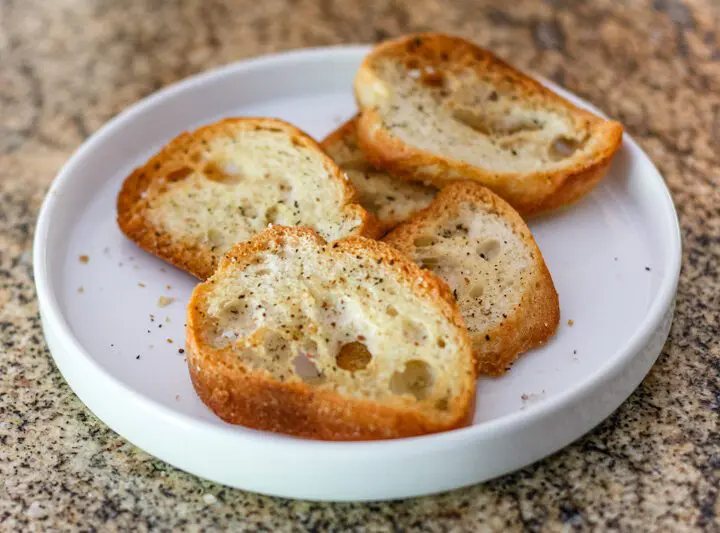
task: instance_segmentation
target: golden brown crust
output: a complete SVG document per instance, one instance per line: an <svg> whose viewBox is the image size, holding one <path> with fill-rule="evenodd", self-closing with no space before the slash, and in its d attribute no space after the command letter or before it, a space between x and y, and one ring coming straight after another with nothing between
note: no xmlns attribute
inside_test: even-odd
<svg viewBox="0 0 720 533"><path fill-rule="evenodd" d="M187 359L192 382L201 400L225 421L261 430L285 433L306 438L329 440L363 440L407 437L453 429L469 423L473 412L475 388L475 364L470 364L465 379L463 396L455 399L456 410L439 421L423 413L397 404L380 404L376 402L345 397L335 391L295 381L280 382L264 370L248 370L230 348L219 350L210 347L202 340L208 325L202 307L206 295L212 288L212 279L195 287L188 309L187 330ZM352 236L326 246L326 253L364 255L393 266L408 289L421 296L459 329L460 349L472 360L472 351L461 314L447 286L431 273L423 271L396 250L382 243L361 237ZM227 268L241 269L252 262L258 253L282 245L284 239L310 239L319 245L327 244L318 234L308 228L273 226L246 242L238 244L229 252L216 272L217 277Z"/></svg>
<svg viewBox="0 0 720 533"><path fill-rule="evenodd" d="M357 122L361 115L357 113L328 135L321 143L321 147L329 154L333 155L336 151L335 146L338 145L346 146L361 152L357 136ZM378 238L390 231L406 219L409 215L402 215L395 214L395 216L387 216L383 218L379 215L375 216L378 226ZM362 156L367 168L364 172L371 171L379 174L383 174L391 179L398 180L407 186L407 181L416 181L397 177L386 171L372 165L363 152ZM428 190L437 191L434 187L426 186ZM343 161L338 162L343 167ZM393 200L387 200L390 204Z"/></svg>
<svg viewBox="0 0 720 533"><path fill-rule="evenodd" d="M390 134L385 127L375 107L362 105L363 98L357 98L362 110L357 129L359 144L371 163L396 175L410 180L429 181L440 187L453 180L472 179L488 187L511 203L521 214L528 215L546 211L575 201L591 190L606 173L612 158L621 145L623 129L620 123L603 119L574 105L487 51L461 38L435 33L420 33L381 43L366 57L359 70L354 84L357 97L363 91L371 92L382 83L375 74L373 64L379 57L408 61L429 62L437 72L444 69L461 70L473 70L492 77L499 90L510 90L535 104L564 108L600 143L589 156L568 166L547 171L525 172L492 172L455 159L417 149Z"/></svg>
<svg viewBox="0 0 720 533"><path fill-rule="evenodd" d="M356 127L360 114L357 113L329 134L326 138L321 141L320 145L328 154L332 153L332 147L337 144L346 144L349 139L353 139L353 143L357 143ZM373 217L377 225L377 233L374 238L379 238L398 225L400 221L382 221L377 217Z"/></svg>
<svg viewBox="0 0 720 533"><path fill-rule="evenodd" d="M226 135L231 136L236 129L272 130L282 132L289 136L293 142L316 151L332 178L342 185L344 200L338 207L346 212L347 216L356 216L363 221L355 230L362 236L375 237L381 231L373 216L356 203L357 190L344 177L341 171L314 140L297 128L279 119L247 117L225 119L190 132L183 132L164 147L144 165L136 169L126 179L117 198L117 222L125 235L143 249L161 258L201 279L209 277L217 266L219 258L207 245L179 240L162 228L153 225L146 215L150 198L145 196L152 183L160 180L173 181L184 179L189 173L189 169L202 170L194 155L204 143L216 137Z"/></svg>
<svg viewBox="0 0 720 533"><path fill-rule="evenodd" d="M409 253L414 247L413 242L416 236L427 233L425 228L448 212L453 212L461 201L471 201L483 207L489 212L504 218L532 251L535 262L536 279L531 291L525 294L515 312L504 319L500 326L488 334L490 339L474 337L475 356L480 374L499 376L523 353L546 342L556 331L560 316L558 296L551 277L540 251L529 229L521 217L508 203L485 187L470 181L457 181L445 187L429 207L415 215L382 239L404 253Z"/></svg>
<svg viewBox="0 0 720 533"><path fill-rule="evenodd" d="M357 113L355 115L343 123L337 128L329 134L321 141L320 146L327 151L332 146L338 143L346 144L346 139L350 137L353 138L356 136L356 122L361 114Z"/></svg>

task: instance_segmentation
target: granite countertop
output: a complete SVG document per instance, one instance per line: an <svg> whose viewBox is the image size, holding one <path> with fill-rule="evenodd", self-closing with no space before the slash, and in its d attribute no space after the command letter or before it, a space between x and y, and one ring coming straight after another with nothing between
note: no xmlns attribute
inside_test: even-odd
<svg viewBox="0 0 720 533"><path fill-rule="evenodd" d="M720 414L720 207L720 5L705 1L486 1L344 2L301 0L156 2L5 0L0 7L0 531L197 529L221 528L276 531L336 530L401 531L642 531L719 530ZM439 29L466 35L519 65L553 79L621 120L658 165L672 191L679 212L684 240L684 262L672 332L659 360L643 384L617 412L585 438L540 463L483 485L432 497L377 504L320 504L266 497L229 489L178 471L132 446L96 419L72 393L52 363L41 332L31 272L32 231L43 194L59 167L87 136L124 107L167 84L210 67L272 51L345 42L369 42L412 30Z"/></svg>

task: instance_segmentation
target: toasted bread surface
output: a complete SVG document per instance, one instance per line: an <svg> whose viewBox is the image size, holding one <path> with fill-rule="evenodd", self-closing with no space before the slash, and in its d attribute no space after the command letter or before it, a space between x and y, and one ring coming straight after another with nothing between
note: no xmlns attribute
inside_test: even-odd
<svg viewBox="0 0 720 533"><path fill-rule="evenodd" d="M421 209L425 208L435 197L437 190L434 186L412 182L394 176L371 165L357 143L356 128L357 115L343 124L326 138L321 145L349 177L358 192L358 202L377 218L383 232L388 231Z"/></svg>
<svg viewBox="0 0 720 533"><path fill-rule="evenodd" d="M605 120L579 108L485 50L464 39L436 33L422 33L384 42L375 47L362 63L354 83L355 95L362 112L357 124L358 141L369 161L379 168L410 180L430 181L441 187L449 181L468 179L477 181L500 195L524 215L550 210L572 202L589 192L605 174L612 158L621 145L623 128L618 122Z"/></svg>
<svg viewBox="0 0 720 533"><path fill-rule="evenodd" d="M220 259L236 242L245 240L271 224L313 226L325 239L333 240L352 234L374 236L378 229L372 216L355 202L356 192L339 168L310 137L290 124L277 119L257 118L229 118L177 137L125 180L117 201L118 222L121 230L141 247L202 279L207 278L215 269Z"/></svg>
<svg viewBox="0 0 720 533"><path fill-rule="evenodd" d="M357 440L405 437L450 429L466 423L474 402L475 364L469 339L457 306L446 285L434 275L422 270L389 245L360 237L349 237L329 245L311 229L276 226L231 249L211 278L195 288L188 308L187 339L188 364L193 384L201 399L221 418L232 423L309 438L332 440Z"/></svg>
<svg viewBox="0 0 720 533"><path fill-rule="evenodd" d="M448 283L457 300L471 336L479 373L497 376L505 372L520 354L547 341L555 333L559 320L559 302L550 273L528 227L516 211L506 202L486 188L474 182L453 182L442 190L432 204L387 235L384 240Z"/></svg>

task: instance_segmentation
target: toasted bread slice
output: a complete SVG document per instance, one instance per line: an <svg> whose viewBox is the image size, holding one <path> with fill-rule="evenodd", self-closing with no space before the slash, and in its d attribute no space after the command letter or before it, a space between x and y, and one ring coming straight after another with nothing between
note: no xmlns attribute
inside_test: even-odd
<svg viewBox="0 0 720 533"><path fill-rule="evenodd" d="M619 123L602 119L577 107L483 49L463 39L434 33L407 36L380 44L366 57L359 70L354 83L355 94L362 112L357 128L359 144L372 164L408 179L435 182L439 187L451 180L472 179L490 188L525 215L548 210L570 203L590 191L605 174L613 156L620 146L623 128Z"/></svg>
<svg viewBox="0 0 720 533"><path fill-rule="evenodd" d="M524 352L543 343L554 334L559 320L559 303L552 279L530 231L518 213L507 203L487 189L474 182L453 182L442 190L432 204L387 235L384 240L448 283L457 300L471 336L479 373L499 376Z"/></svg>
<svg viewBox="0 0 720 533"><path fill-rule="evenodd" d="M367 160L357 144L356 129L357 115L329 135L321 145L349 177L359 194L359 203L377 218L383 232L388 231L418 211L426 207L433 200L438 190L434 187L397 178L386 172L373 167Z"/></svg>
<svg viewBox="0 0 720 533"><path fill-rule="evenodd" d="M475 366L471 346L458 309L446 285L429 272L423 271L387 244L359 237L351 237L329 244L309 228L273 227L232 249L209 280L195 287L188 310L187 339L189 371L199 397L223 420L253 428L324 440L357 440L402 437L450 429L467 422L474 402Z"/></svg>
<svg viewBox="0 0 720 533"><path fill-rule="evenodd" d="M377 228L371 215L355 202L356 191L339 168L310 137L291 125L279 120L262 118L231 118L179 135L143 166L137 169L125 180L117 201L118 223L123 232L139 246L202 279L212 274L222 256L237 242L246 240L271 224L300 225L315 228L325 239L334 240L351 234L375 236Z"/></svg>

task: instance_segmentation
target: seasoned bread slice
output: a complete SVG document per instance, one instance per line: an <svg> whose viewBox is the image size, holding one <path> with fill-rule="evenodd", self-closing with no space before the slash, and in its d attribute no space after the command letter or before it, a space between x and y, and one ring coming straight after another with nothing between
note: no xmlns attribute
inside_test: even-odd
<svg viewBox="0 0 720 533"><path fill-rule="evenodd" d="M400 179L374 167L369 163L357 144L356 129L357 115L342 125L328 136L321 145L349 177L359 194L359 203L377 218L383 232L388 231L417 211L426 207L433 200L437 191L435 187Z"/></svg>
<svg viewBox="0 0 720 533"><path fill-rule="evenodd" d="M309 136L286 122L265 118L230 118L178 136L125 180L117 202L118 222L122 231L139 246L202 279L212 274L222 256L237 242L246 240L271 224L310 226L330 241L352 234L375 236L377 229L372 217L354 201L356 192L338 167Z"/></svg>
<svg viewBox="0 0 720 533"><path fill-rule="evenodd" d="M362 111L357 128L360 145L372 164L408 179L432 181L441 186L449 180L472 179L490 188L505 199L524 215L556 208L574 201L592 189L605 174L613 156L620 146L623 128L619 123L602 119L577 107L483 49L463 39L436 33L425 33L407 36L380 44L366 57L359 70L354 83L356 98Z"/></svg>
<svg viewBox="0 0 720 533"><path fill-rule="evenodd" d="M554 334L559 320L559 303L552 279L530 231L516 211L499 197L476 182L453 182L442 190L432 204L387 235L384 240L448 283L457 300L471 336L479 373L499 376L524 352L543 343Z"/></svg>
<svg viewBox="0 0 720 533"><path fill-rule="evenodd" d="M201 399L223 420L253 428L324 440L358 440L403 437L451 429L467 422L474 402L475 366L471 346L458 309L446 285L429 272L423 271L387 244L359 237L349 237L330 245L309 228L273 227L232 249L209 280L195 287L188 309L187 340L189 370L195 388Z"/></svg>

